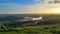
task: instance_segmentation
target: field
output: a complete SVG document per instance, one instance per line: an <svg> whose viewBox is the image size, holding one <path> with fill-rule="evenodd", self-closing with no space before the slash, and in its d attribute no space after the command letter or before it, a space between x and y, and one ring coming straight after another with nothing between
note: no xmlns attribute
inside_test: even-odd
<svg viewBox="0 0 60 34"><path fill-rule="evenodd" d="M1 30L0 34L60 34L60 25L53 25L47 26L48 25L44 26L29 26L16 28L4 29Z"/></svg>
<svg viewBox="0 0 60 34"><path fill-rule="evenodd" d="M28 21L28 22L16 22L17 21L10 23L9 22L4 22L4 20L8 21L9 20L19 19L23 17L28 16L28 15L25 15L25 16L24 15L23 16L21 15L19 16L19 15L13 16L13 15L12 16L9 16L9 15L8 16L6 15L5 16L4 15L0 17L0 22L2 17L4 19L2 23L2 25L5 25L7 28L2 28L2 29L0 29L0 34L60 34L60 15L42 15L43 18L43 21L40 21L38 22L38 21ZM34 16L33 15L29 15L29 16L32 16L35 17L35 16L39 16L39 15L34 15ZM6 16L8 17L7 19ZM18 25L18 28L17 25ZM40 15L41 16L41 15ZM4 16L4 17L3 17ZM17 17L16 16L17 16ZM4 18L5 18L5 19ZM8 19L9 18L9 19ZM7 20L8 19L8 20ZM13 28L12 28L13 27ZM14 28L15 27L15 28Z"/></svg>

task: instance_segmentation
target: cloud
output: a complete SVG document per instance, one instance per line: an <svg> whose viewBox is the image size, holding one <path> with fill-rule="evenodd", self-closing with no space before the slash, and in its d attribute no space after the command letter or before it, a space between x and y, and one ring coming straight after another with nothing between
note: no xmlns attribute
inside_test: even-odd
<svg viewBox="0 0 60 34"><path fill-rule="evenodd" d="M29 11L31 13L55 13L54 10L56 8L60 7L60 4L49 4L47 0L44 0L43 3L40 3L41 1L40 2L35 4L36 5L28 5L26 9L28 10L26 11ZM36 0L36 2L37 2L37 1ZM47 2L46 3L46 1L47 1ZM51 12L52 11L54 12Z"/></svg>
<svg viewBox="0 0 60 34"><path fill-rule="evenodd" d="M2 4L1 2L0 7L4 7L2 8L0 8L0 14L16 14L29 13L33 13L31 14L36 13L52 13L51 10L54 11L52 10L58 7L60 7L60 5L58 4L49 4L47 0L47 3L46 0L34 0L36 3L32 5L33 4L27 5L23 5L12 3L4 3Z"/></svg>
<svg viewBox="0 0 60 34"><path fill-rule="evenodd" d="M55 3L53 4L60 3L60 0L49 0L49 3Z"/></svg>

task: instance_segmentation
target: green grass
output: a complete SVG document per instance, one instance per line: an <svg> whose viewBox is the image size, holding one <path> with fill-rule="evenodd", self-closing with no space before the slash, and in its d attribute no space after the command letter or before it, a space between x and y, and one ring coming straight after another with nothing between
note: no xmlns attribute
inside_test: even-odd
<svg viewBox="0 0 60 34"><path fill-rule="evenodd" d="M22 27L16 28L6 29L2 29L0 33L1 34L60 34L60 25L56 25L52 26L53 25L49 26L32 26Z"/></svg>

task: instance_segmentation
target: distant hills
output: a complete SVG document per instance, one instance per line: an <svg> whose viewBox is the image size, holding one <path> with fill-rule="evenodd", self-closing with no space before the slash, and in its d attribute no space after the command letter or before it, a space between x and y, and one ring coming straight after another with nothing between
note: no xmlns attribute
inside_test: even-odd
<svg viewBox="0 0 60 34"><path fill-rule="evenodd" d="M0 14L0 21L10 21L22 19L25 17L40 17L40 16L44 17L44 19L50 18L59 17L60 19L60 15L55 14L51 15L53 14Z"/></svg>

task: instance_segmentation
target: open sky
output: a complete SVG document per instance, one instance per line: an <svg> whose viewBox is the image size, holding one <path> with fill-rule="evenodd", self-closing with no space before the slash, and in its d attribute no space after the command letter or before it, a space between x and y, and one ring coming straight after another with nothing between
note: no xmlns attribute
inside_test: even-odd
<svg viewBox="0 0 60 34"><path fill-rule="evenodd" d="M0 14L52 14L59 13L60 9L60 3L58 2L53 3L53 2L50 3L48 2L53 0L48 0L50 1L46 0L0 0Z"/></svg>

